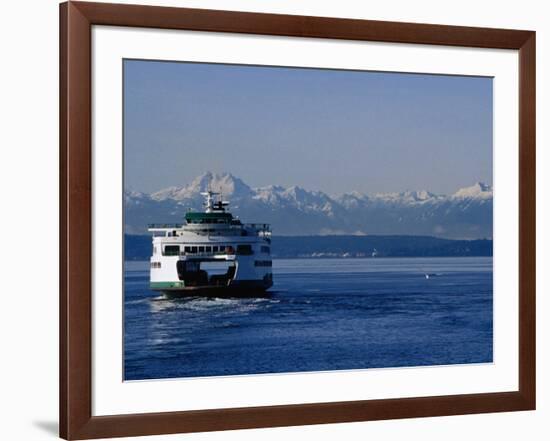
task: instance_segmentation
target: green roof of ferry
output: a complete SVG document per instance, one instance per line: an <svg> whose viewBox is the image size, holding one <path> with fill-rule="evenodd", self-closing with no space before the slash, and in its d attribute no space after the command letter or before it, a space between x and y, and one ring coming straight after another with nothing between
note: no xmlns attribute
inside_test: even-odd
<svg viewBox="0 0 550 441"><path fill-rule="evenodd" d="M216 223L230 223L234 217L230 213L222 212L218 213L214 212L209 213L205 212L188 212L185 216L186 221L192 223L206 223L203 221L216 221Z"/></svg>

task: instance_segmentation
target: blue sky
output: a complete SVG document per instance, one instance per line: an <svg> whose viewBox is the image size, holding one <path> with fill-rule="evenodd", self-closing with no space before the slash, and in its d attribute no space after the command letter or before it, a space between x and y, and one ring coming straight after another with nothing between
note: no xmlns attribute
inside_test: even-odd
<svg viewBox="0 0 550 441"><path fill-rule="evenodd" d="M124 60L124 140L126 188L148 192L174 185L184 185L203 172L231 172L253 187L274 184L287 186L296 185L334 195L355 190L368 193L426 189L438 193L448 194L479 181L492 183L492 82L490 78L228 65Z"/></svg>

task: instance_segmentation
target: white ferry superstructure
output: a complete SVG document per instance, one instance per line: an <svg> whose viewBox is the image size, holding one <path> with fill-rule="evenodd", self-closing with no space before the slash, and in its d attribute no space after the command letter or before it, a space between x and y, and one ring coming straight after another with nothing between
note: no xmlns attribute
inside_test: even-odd
<svg viewBox="0 0 550 441"><path fill-rule="evenodd" d="M264 292L273 285L271 250L271 232L269 224L244 224L227 211L228 202L217 198L220 193L209 191L202 194L206 199L204 212L186 212L184 224L149 225L148 230L153 233L152 244L152 255L150 259L150 289L162 292L171 297L190 296L249 296Z"/></svg>

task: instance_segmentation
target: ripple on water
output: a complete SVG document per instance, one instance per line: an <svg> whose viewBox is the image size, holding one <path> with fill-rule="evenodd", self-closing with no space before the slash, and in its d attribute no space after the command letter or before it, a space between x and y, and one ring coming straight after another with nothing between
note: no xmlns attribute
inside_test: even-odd
<svg viewBox="0 0 550 441"><path fill-rule="evenodd" d="M359 259L332 261L326 260L296 259L284 262L274 260L275 285L270 296L257 298L196 298L170 299L148 290L148 273L127 271L125 289L125 379L136 379L329 370L488 362L492 361L492 258L432 259L387 259L387 260ZM425 273L437 275L426 280Z"/></svg>

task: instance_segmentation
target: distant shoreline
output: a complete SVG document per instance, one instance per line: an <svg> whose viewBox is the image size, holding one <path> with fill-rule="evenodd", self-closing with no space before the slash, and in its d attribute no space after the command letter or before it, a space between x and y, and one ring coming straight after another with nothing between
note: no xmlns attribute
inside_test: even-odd
<svg viewBox="0 0 550 441"><path fill-rule="evenodd" d="M493 239L456 240L439 238L430 236L409 236L405 235L385 236L335 236L273 236L272 241L272 258L299 259L351 258L432 257L491 257L493 253ZM125 235L124 245L125 261L140 261L149 259L151 250L151 235Z"/></svg>
<svg viewBox="0 0 550 441"><path fill-rule="evenodd" d="M372 258L374 257L307 257L303 256L299 257L279 257L273 256L272 261L283 260L319 260L319 261L335 259L342 260L352 260L361 259L370 260L393 259L418 259L455 258L473 258L494 257L492 256L396 256L388 257L390 256ZM144 258L142 259L124 260L125 263L134 262L142 262L146 263L149 262L148 258Z"/></svg>

